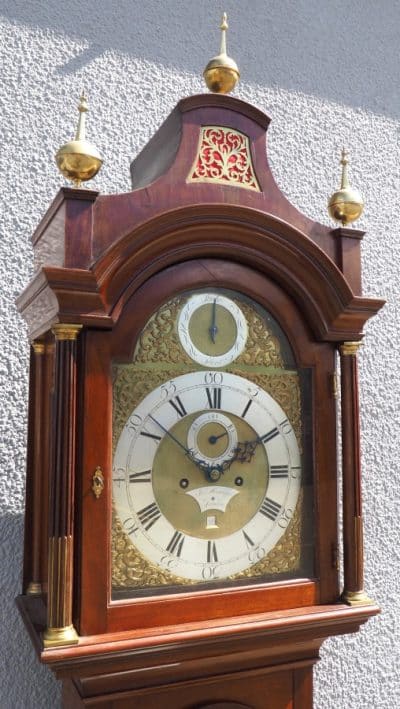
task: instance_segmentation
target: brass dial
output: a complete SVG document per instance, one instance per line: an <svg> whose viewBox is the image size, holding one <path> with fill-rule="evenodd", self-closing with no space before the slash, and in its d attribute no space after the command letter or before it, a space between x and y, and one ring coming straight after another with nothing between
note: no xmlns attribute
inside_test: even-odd
<svg viewBox="0 0 400 709"><path fill-rule="evenodd" d="M300 562L302 528L299 523L304 509L304 480L302 476L298 443L301 439L301 418L299 378L287 340L272 316L248 298L232 291L214 289L181 294L167 301L151 316L137 340L132 363L114 363L114 443L113 501L115 517L113 539L113 588L118 598L121 589L166 585L189 585L201 581L262 576L295 570Z"/></svg>
<svg viewBox="0 0 400 709"><path fill-rule="evenodd" d="M278 543L295 509L300 488L300 458L296 438L286 414L271 396L247 379L225 372L199 370L182 375L166 382L151 392L131 414L120 436L115 453L114 496L117 512L132 541L151 562L184 578L195 580L223 579L253 565Z"/></svg>

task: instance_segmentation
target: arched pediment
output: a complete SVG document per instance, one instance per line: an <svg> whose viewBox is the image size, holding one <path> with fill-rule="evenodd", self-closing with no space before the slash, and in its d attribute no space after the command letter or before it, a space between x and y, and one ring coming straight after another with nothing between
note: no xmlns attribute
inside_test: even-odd
<svg viewBox="0 0 400 709"><path fill-rule="evenodd" d="M210 258L243 263L275 280L291 297L303 314L317 340L338 341L361 338L364 324L383 304L382 300L361 298L360 241L363 233L353 229L332 229L309 219L290 204L277 185L268 164L265 139L270 118L256 108L231 97L208 94L182 99L132 164L132 191L125 194L103 195L87 190L62 188L33 236L37 275L18 302L32 336L36 336L58 321L77 322L95 327L111 328L127 298L149 277L172 265L193 259Z"/></svg>
<svg viewBox="0 0 400 709"><path fill-rule="evenodd" d="M248 208L219 205L198 205L171 211L144 224L115 243L92 267L107 314L116 319L125 302L149 277L169 266L191 259L211 258L229 260L247 265L275 280L292 298L303 313L311 328L316 339L330 341L360 338L365 321L381 307L381 301L356 297L337 265L309 237L280 219Z"/></svg>

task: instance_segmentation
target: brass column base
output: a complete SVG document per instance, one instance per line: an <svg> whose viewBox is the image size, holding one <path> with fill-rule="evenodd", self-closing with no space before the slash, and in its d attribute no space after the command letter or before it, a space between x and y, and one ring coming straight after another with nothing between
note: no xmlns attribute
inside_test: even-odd
<svg viewBox="0 0 400 709"><path fill-rule="evenodd" d="M364 590L358 591L343 591L341 598L343 602L350 606L356 606L375 605L375 602L368 596Z"/></svg>
<svg viewBox="0 0 400 709"><path fill-rule="evenodd" d="M79 643L79 637L73 625L72 625L60 628L47 628L43 634L43 643L45 648L57 647L67 645L74 645Z"/></svg>
<svg viewBox="0 0 400 709"><path fill-rule="evenodd" d="M26 593L28 595L38 595L42 593L42 588L41 583L35 582L30 582L27 588Z"/></svg>

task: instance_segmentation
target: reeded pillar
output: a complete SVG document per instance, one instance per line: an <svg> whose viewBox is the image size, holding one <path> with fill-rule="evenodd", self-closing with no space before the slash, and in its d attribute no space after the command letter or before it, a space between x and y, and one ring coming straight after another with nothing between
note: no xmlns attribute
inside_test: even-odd
<svg viewBox="0 0 400 709"><path fill-rule="evenodd" d="M361 482L360 443L357 355L360 342L345 342L340 346L341 376L342 449L343 499L343 542L344 564L344 589L341 598L350 605L364 605L373 603L364 591L363 532Z"/></svg>
<svg viewBox="0 0 400 709"><path fill-rule="evenodd" d="M53 441L52 448L53 452L50 477L49 520L48 577L47 628L44 634L44 646L49 647L78 643L78 636L72 624L73 558L73 517L75 466L76 397L76 360L77 338L82 326L71 324L58 324L53 327L56 346L55 381L52 437Z"/></svg>
<svg viewBox="0 0 400 709"><path fill-rule="evenodd" d="M29 506L32 515L29 544L30 553L29 580L26 590L27 595L34 595L42 593L41 574L41 555L43 550L41 540L41 530L43 519L43 505L41 457L43 437L42 433L43 423L42 417L43 395L43 385L45 361L45 344L40 341L32 342L33 357L31 361L33 382L33 409L29 411L33 419L30 423L32 434L31 444L32 454L30 475L29 492L30 497Z"/></svg>

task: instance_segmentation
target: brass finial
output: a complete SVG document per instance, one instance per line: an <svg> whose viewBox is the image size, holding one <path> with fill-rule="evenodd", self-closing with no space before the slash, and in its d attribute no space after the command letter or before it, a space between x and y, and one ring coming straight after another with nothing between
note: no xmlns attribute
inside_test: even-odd
<svg viewBox="0 0 400 709"><path fill-rule="evenodd" d="M227 14L223 13L222 21L220 26L221 32L221 42L220 53L209 61L203 73L206 84L209 90L216 93L228 93L234 89L240 77L238 67L235 61L227 55L226 48L226 30L228 29Z"/></svg>
<svg viewBox="0 0 400 709"><path fill-rule="evenodd" d="M362 213L364 206L362 195L357 189L350 187L348 179L348 155L343 147L340 164L342 165L341 188L333 193L328 203L328 210L331 217L337 221L341 222L344 227L359 218Z"/></svg>
<svg viewBox="0 0 400 709"><path fill-rule="evenodd" d="M88 181L96 175L102 166L102 160L97 148L86 140L86 114L88 111L87 98L82 91L78 108L79 116L75 139L67 143L60 148L55 156L58 168L65 177L73 182L76 187L80 186L82 181Z"/></svg>

